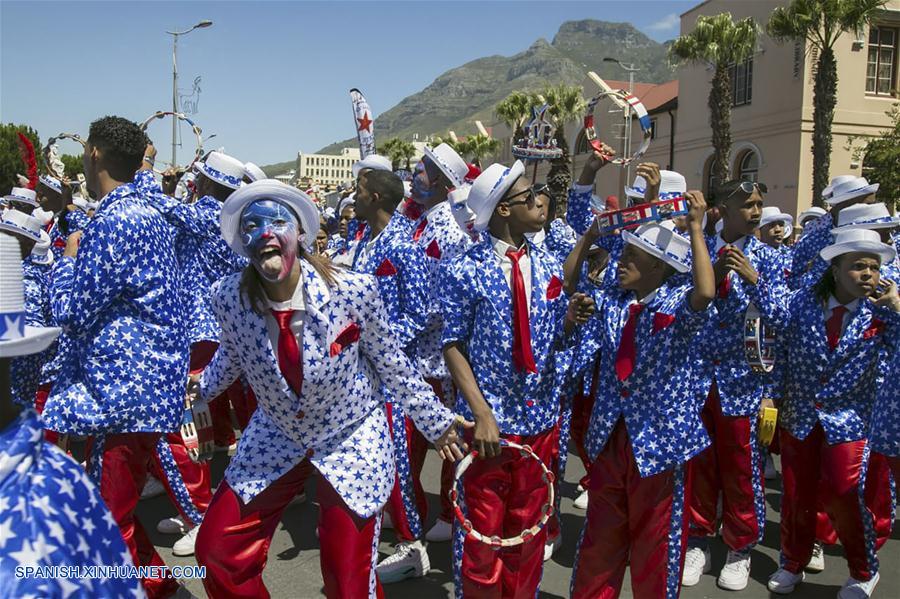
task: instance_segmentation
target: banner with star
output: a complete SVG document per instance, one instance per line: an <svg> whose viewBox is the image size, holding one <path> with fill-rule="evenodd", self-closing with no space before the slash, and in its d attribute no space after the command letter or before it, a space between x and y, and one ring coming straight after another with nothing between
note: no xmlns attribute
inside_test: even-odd
<svg viewBox="0 0 900 599"><path fill-rule="evenodd" d="M363 159L368 155L376 153L376 151L372 113L366 99L358 89L354 88L350 90L350 94L354 118L354 123L357 133L360 150L360 158Z"/></svg>

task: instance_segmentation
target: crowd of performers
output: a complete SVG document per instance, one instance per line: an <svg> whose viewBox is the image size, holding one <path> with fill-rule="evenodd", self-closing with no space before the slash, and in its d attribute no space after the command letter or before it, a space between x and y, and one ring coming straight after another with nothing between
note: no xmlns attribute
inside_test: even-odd
<svg viewBox="0 0 900 599"><path fill-rule="evenodd" d="M614 153L595 151L565 198L554 198L520 163L474 168L446 144L427 149L406 186L386 158L371 154L354 166L355 192L327 213L302 191L266 177L257 166L212 151L184 177L154 177L155 150L137 125L117 116L92 122L83 158L87 198L77 195L71 182L43 174L34 188L12 188L0 219L0 596L177 596L187 592L174 577L16 577L18 566L164 565L134 511L151 476L160 482L180 514L159 523L160 532L183 534L173 549L206 567L205 590L212 598L269 596L262 576L271 539L287 505L305 499L305 483L317 472L318 536L326 597L383 597L383 585L429 572L428 543L451 541L457 597L535 597L545 562L564 541L578 546L570 584L572 598L616 597L628 564L635 597L674 597L710 570L709 538L720 533L729 553L716 581L723 590L743 590L766 519L763 484L773 451L782 455L781 563L767 583L772 593L788 594L823 563L822 545L841 542L850 574L838 597L871 597L879 578L878 550L890 536L894 505L891 479L900 480L900 386L895 384L900 306L897 219L876 198L877 187L856 176L837 176L822 196L830 211L812 208L797 220L766 204L765 184L735 180L718 188L713 206L678 173L643 162L625 193L629 206L683 196L688 214L626 230L601 230L595 215L605 204L592 193L597 173ZM471 527L489 540L518 536L552 511L547 489L562 477L571 444L587 470L574 506L587 510L583 530L562 530L556 514L523 542L500 549L467 533ZM208 463L190 452L180 431L187 405L210 407L216 444L233 452L224 480L213 490ZM776 335L776 359L770 372L750 366L744 342L748 308ZM421 474L429 444L442 460L440 515L429 531ZM760 441L760 410L778 407L778 435L768 447ZM397 535L396 551L378 563L380 529L391 526ZM62 453L73 440L86 440L83 467ZM470 450L478 455L455 486L453 465ZM546 477L538 462L504 446L526 444L556 477ZM242 432L235 448L231 412Z"/></svg>

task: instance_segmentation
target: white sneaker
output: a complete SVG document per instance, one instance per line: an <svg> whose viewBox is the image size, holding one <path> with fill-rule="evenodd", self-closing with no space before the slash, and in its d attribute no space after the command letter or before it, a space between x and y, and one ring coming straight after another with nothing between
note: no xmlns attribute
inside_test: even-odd
<svg viewBox="0 0 900 599"><path fill-rule="evenodd" d="M440 519L439 518L426 534L425 539L429 542L445 542L450 540L452 535L452 523Z"/></svg>
<svg viewBox="0 0 900 599"><path fill-rule="evenodd" d="M562 540L562 536L560 532L553 541L549 541L545 544L544 551L543 561L545 562L551 559L555 551L558 550L561 545Z"/></svg>
<svg viewBox="0 0 900 599"><path fill-rule="evenodd" d="M580 482L577 486L576 490L578 493L582 493L586 490Z"/></svg>
<svg viewBox="0 0 900 599"><path fill-rule="evenodd" d="M151 498L165 493L165 488L161 482L157 478L150 476L147 480L143 489L142 490L140 498L141 500Z"/></svg>
<svg viewBox="0 0 900 599"><path fill-rule="evenodd" d="M580 493L573 503L574 508L582 510L586 510L588 506L588 492L585 490Z"/></svg>
<svg viewBox="0 0 900 599"><path fill-rule="evenodd" d="M430 566L429 560L425 544L420 539L412 542L399 543L396 547L395 553L382 560L378 565L376 569L378 577L382 584L389 584L415 577L421 577L428 573Z"/></svg>
<svg viewBox="0 0 900 599"><path fill-rule="evenodd" d="M157 526L158 533L166 534L179 534L183 535L188 532L189 528L181 516L180 515L174 517L166 518L160 521Z"/></svg>
<svg viewBox="0 0 900 599"><path fill-rule="evenodd" d="M805 571L813 573L822 572L825 568L825 563L823 547L820 542L815 542L813 548L812 556L809 562L805 567Z"/></svg>
<svg viewBox="0 0 900 599"><path fill-rule="evenodd" d="M682 581L682 586L694 586L699 582L701 575L709 572L711 567L711 556L709 550L696 547L688 549L686 553Z"/></svg>
<svg viewBox="0 0 900 599"><path fill-rule="evenodd" d="M200 528L199 524L191 529L180 539L173 545L172 551L174 556L184 557L193 555L196 539Z"/></svg>
<svg viewBox="0 0 900 599"><path fill-rule="evenodd" d="M721 571L717 580L717 585L724 590L738 591L742 590L747 587L749 576L751 560L750 550L738 551L729 550L727 555L726 562Z"/></svg>
<svg viewBox="0 0 900 599"><path fill-rule="evenodd" d="M771 454L769 454L766 459L765 465L764 476L765 480L772 480L777 479L778 473L775 467L774 460Z"/></svg>
<svg viewBox="0 0 900 599"><path fill-rule="evenodd" d="M877 572L869 581L860 581L852 577L847 580L837 595L838 599L868 599L872 595L881 575Z"/></svg>
<svg viewBox="0 0 900 599"><path fill-rule="evenodd" d="M382 526L381 524L382 529L394 529L390 514L387 510L383 510L382 517Z"/></svg>
<svg viewBox="0 0 900 599"><path fill-rule="evenodd" d="M784 595L792 593L797 585L804 581L805 575L803 572L795 574L783 568L779 568L769 579L767 585L768 590L776 594L780 594Z"/></svg>

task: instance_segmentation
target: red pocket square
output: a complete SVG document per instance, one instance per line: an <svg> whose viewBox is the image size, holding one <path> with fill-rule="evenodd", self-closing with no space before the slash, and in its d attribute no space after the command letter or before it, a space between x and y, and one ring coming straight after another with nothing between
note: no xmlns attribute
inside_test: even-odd
<svg viewBox="0 0 900 599"><path fill-rule="evenodd" d="M653 323L653 332L655 333L670 326L675 320L675 315L666 314L661 312L657 312L654 316Z"/></svg>
<svg viewBox="0 0 900 599"><path fill-rule="evenodd" d="M389 259L385 259L380 265L375 272L376 276L382 277L383 276L390 276L394 275L398 272L396 268Z"/></svg>
<svg viewBox="0 0 900 599"><path fill-rule="evenodd" d="M563 287L562 282L558 277L554 275L550 280L548 284L546 295L546 300L552 300L557 298L560 296Z"/></svg>
<svg viewBox="0 0 900 599"><path fill-rule="evenodd" d="M334 342L331 343L330 348L330 356L333 357L339 354L344 349L350 345L357 342L360 336L360 326L354 322L352 322L339 333Z"/></svg>
<svg viewBox="0 0 900 599"><path fill-rule="evenodd" d="M442 254L439 246L436 240L432 240L432 242L427 246L426 251L426 255L432 258L436 259L440 259Z"/></svg>
<svg viewBox="0 0 900 599"><path fill-rule="evenodd" d="M873 319L869 327L863 333L862 338L866 340L870 339L883 332L886 324L882 321L877 319Z"/></svg>

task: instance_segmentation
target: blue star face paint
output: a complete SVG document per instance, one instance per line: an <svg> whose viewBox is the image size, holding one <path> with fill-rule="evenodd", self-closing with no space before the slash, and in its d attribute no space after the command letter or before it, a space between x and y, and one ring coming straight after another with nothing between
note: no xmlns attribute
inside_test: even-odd
<svg viewBox="0 0 900 599"><path fill-rule="evenodd" d="M435 186L438 181L441 173L435 164L425 157L418 162L415 168L411 185L411 197L420 204L432 198L435 193Z"/></svg>
<svg viewBox="0 0 900 599"><path fill-rule="evenodd" d="M273 200L258 200L246 206L241 215L241 242L254 266L262 277L271 282L283 281L293 268L299 249L299 226L297 218L293 211L283 204Z"/></svg>

